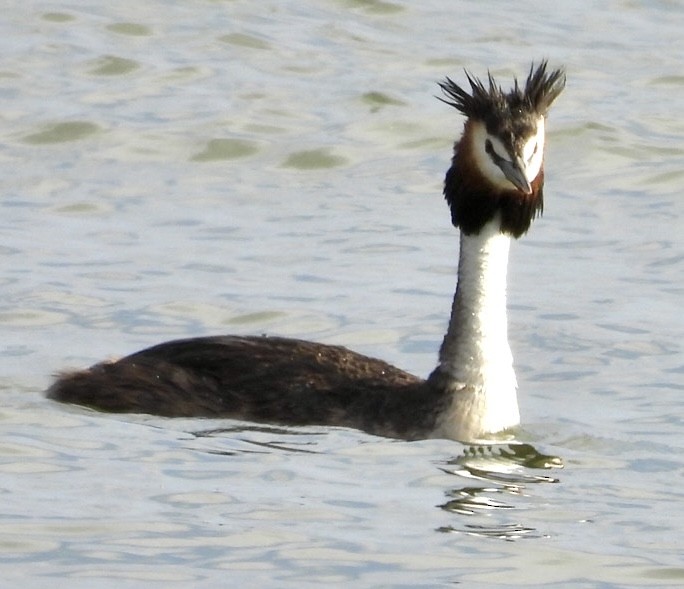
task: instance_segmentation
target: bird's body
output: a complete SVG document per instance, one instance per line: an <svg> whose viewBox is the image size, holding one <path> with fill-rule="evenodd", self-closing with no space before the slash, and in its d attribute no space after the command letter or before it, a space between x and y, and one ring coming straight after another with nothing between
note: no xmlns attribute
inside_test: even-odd
<svg viewBox="0 0 684 589"><path fill-rule="evenodd" d="M113 362L62 375L47 392L50 398L115 412L137 412L166 416L229 417L254 421L299 425L316 424L354 427L374 434L410 439L441 437L469 441L519 424L515 374L507 334L506 301L506 274L510 240L524 234L543 205L543 155L546 111L565 86L562 70L547 73L545 61L537 69L531 68L524 90L517 85L505 94L490 76L488 89L469 75L470 94L448 79L442 85L449 103L467 117L462 138L456 143L451 167L447 174L444 193L451 209L453 223L461 230L458 282L449 327L440 350L438 366L427 379L419 378L381 361L352 352L346 348L287 338L226 336L194 338L163 343Z"/></svg>
<svg viewBox="0 0 684 589"><path fill-rule="evenodd" d="M115 362L98 364L89 370L68 375L61 382L80 403L108 411L146 413L168 416L229 417L251 421L304 425L321 424L356 427L379 435L412 439L425 437L425 433L435 427L437 415L422 415L411 410L412 405L417 409L427 401L431 406L437 396L425 385L425 381L379 360L361 355L340 346L325 345L297 339L261 336L217 336L172 341L158 345ZM92 391L99 391L91 401Z"/></svg>

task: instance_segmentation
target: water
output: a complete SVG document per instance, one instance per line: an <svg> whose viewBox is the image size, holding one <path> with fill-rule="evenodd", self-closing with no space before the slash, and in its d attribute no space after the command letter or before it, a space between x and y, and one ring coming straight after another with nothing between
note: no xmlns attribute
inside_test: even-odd
<svg viewBox="0 0 684 589"><path fill-rule="evenodd" d="M343 1L29 3L7 6L0 26L2 119L1 283L0 568L7 587L220 587L356 586L360 587L681 586L684 582L682 494L682 333L682 119L684 7L678 2L506 2ZM281 429L229 422L103 415L50 403L41 396L54 371L126 353L169 338L215 333L273 333L348 345L424 376L431 369L451 302L457 241L439 190L461 119L433 97L438 79L491 69L505 83L541 56L568 67L568 88L550 113L545 215L512 250L510 278L510 330L519 381L523 428L516 443L477 449L442 440L407 443L331 428Z"/></svg>

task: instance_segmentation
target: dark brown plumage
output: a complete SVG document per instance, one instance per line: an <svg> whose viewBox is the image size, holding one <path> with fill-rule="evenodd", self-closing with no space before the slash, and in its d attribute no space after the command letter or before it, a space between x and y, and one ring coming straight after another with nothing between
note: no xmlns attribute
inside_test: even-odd
<svg viewBox="0 0 684 589"><path fill-rule="evenodd" d="M382 361L361 355L344 348L288 338L263 337L216 336L167 342L128 356L116 362L103 362L83 371L65 374L47 391L50 398L113 412L149 413L169 417L229 417L260 422L276 421L295 425L322 424L356 427L375 434L410 439L425 437L434 426L444 393L429 387L425 381ZM435 412L427 414L419 409L426 406L435 407Z"/></svg>

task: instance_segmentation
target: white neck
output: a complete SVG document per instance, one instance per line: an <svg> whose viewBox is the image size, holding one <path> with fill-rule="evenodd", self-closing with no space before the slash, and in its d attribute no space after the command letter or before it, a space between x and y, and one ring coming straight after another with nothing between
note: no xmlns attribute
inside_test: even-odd
<svg viewBox="0 0 684 589"><path fill-rule="evenodd" d="M477 236L461 234L457 290L454 299L449 327L440 350L438 372L441 386L453 393L453 400L439 420L436 435L468 441L519 424L519 416L512 356L507 337L506 280L510 237L500 232L500 220L497 218L485 225Z"/></svg>

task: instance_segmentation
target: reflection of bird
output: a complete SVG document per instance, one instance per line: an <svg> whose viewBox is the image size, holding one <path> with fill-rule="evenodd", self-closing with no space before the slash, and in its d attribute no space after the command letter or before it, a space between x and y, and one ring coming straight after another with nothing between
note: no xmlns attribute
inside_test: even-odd
<svg viewBox="0 0 684 589"><path fill-rule="evenodd" d="M515 376L507 337L506 274L510 239L525 233L542 206L545 115L566 84L562 70L547 71L546 61L531 69L523 88L515 81L513 89L505 93L489 74L487 86L467 73L470 92L447 78L441 85L445 101L467 117L461 139L456 143L444 190L454 225L460 229L460 251L457 286L448 330L440 350L438 365L426 381L385 363L339 347L280 337L205 337L167 342L118 360L60 376L47 393L50 398L116 412L135 412L171 416L227 417L284 424L322 424L355 427L375 434L404 438L443 437L466 441L519 424Z"/></svg>

